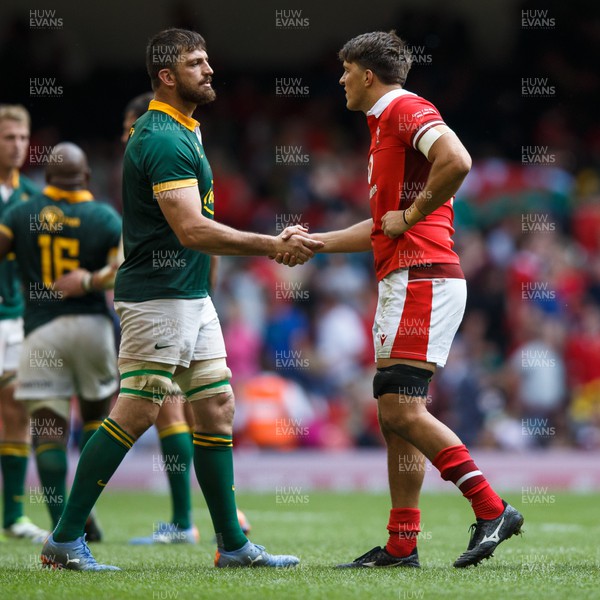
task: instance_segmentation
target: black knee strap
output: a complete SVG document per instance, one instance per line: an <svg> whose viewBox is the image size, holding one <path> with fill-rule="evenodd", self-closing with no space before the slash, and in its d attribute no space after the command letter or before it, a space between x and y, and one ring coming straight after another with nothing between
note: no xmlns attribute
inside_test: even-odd
<svg viewBox="0 0 600 600"><path fill-rule="evenodd" d="M404 395L414 397L427 397L428 386L433 374L430 370L418 368L413 366L402 364L397 364L377 369L373 382L373 394L375 399L384 394L389 394Z"/></svg>

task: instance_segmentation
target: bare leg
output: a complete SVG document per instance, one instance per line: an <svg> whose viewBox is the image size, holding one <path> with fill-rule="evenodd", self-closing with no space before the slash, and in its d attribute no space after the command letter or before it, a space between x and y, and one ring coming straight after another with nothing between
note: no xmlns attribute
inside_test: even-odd
<svg viewBox="0 0 600 600"><path fill-rule="evenodd" d="M14 399L15 382L0 388L0 415L2 423L2 430L0 433L0 443L9 441L13 442L26 443L30 443L30 437L29 418L25 403Z"/></svg>
<svg viewBox="0 0 600 600"><path fill-rule="evenodd" d="M461 440L445 425L428 412L425 405L426 399L422 398L419 402L399 402L399 396L395 394L384 394L379 399L379 408L382 427L410 443L430 460L433 460L440 451L450 446L461 445Z"/></svg>
<svg viewBox="0 0 600 600"><path fill-rule="evenodd" d="M392 508L418 508L420 494L425 472L425 463L424 456L410 443L398 436L390 432L383 432L387 447L388 475Z"/></svg>

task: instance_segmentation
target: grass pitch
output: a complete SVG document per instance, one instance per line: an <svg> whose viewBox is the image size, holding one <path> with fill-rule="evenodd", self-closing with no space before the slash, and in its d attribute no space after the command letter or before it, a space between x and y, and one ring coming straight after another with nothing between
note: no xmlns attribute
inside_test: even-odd
<svg viewBox="0 0 600 600"><path fill-rule="evenodd" d="M233 599L359 599L396 600L450 598L480 598L591 599L600 597L600 495L547 494L541 498L507 494L506 499L522 511L525 517L524 536L512 538L500 546L495 557L476 568L457 570L451 564L468 545L468 526L473 520L471 510L459 494L424 495L422 502L422 530L418 544L422 569L336 570L331 566L354 558L386 540L388 496L359 493L290 493L279 497L274 494L239 494L239 503L252 523L252 539L274 553L294 553L303 560L297 570L244 569L218 570L212 566L215 547L207 511L200 494L195 495L195 520L201 531L202 541L196 546L166 546L136 547L127 545L128 538L151 533L155 523L168 518L168 497L141 493L126 493L106 491L97 508L107 541L90 546L97 560L122 567L120 573L86 573L40 570L39 547L23 541L0 543L0 599L113 599L176 600L208 598ZM44 506L28 505L27 512L39 525L48 524Z"/></svg>

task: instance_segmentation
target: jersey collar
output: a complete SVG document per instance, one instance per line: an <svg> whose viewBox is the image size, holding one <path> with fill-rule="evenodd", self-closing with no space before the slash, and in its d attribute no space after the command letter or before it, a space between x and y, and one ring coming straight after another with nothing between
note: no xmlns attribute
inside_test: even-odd
<svg viewBox="0 0 600 600"><path fill-rule="evenodd" d="M8 185L14 190L18 189L20 182L20 177L18 169L15 168L10 171L8 178L4 181L0 180L0 184Z"/></svg>
<svg viewBox="0 0 600 600"><path fill-rule="evenodd" d="M367 116L374 116L377 118L379 118L383 112L393 100L403 95L409 94L414 95L413 93L408 91L404 89L395 89L388 92L381 97L377 101L367 113Z"/></svg>
<svg viewBox="0 0 600 600"><path fill-rule="evenodd" d="M93 200L93 195L87 190L65 190L56 186L48 185L43 190L44 195L56 201L65 200L71 203L77 203L91 201Z"/></svg>
<svg viewBox="0 0 600 600"><path fill-rule="evenodd" d="M149 104L148 110L154 110L163 112L169 115L186 128L193 132L200 124L197 120L186 116L171 105L155 100L151 100Z"/></svg>

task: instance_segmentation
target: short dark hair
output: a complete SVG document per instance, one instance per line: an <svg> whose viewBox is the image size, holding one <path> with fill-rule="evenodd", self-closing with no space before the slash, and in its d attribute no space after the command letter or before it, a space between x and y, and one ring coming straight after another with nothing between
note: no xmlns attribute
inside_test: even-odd
<svg viewBox="0 0 600 600"><path fill-rule="evenodd" d="M130 100L126 106L125 110L125 114L130 113L130 112L134 114L136 119L143 115L148 109L148 105L154 96L153 92L146 92L139 95Z"/></svg>
<svg viewBox="0 0 600 600"><path fill-rule="evenodd" d="M206 50L206 43L203 37L198 33L194 31L177 28L171 28L159 32L150 39L146 49L146 65L148 74L150 77L153 90L157 89L159 82L158 73L165 68L174 68L179 61L182 54L199 49Z"/></svg>
<svg viewBox="0 0 600 600"><path fill-rule="evenodd" d="M389 32L378 31L362 34L348 41L339 52L339 60L351 63L357 63L366 69L371 70L385 85L396 84L404 85L412 63L411 51L404 41L396 33L394 29Z"/></svg>

